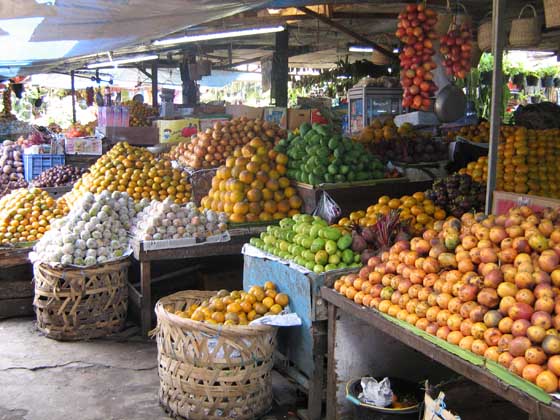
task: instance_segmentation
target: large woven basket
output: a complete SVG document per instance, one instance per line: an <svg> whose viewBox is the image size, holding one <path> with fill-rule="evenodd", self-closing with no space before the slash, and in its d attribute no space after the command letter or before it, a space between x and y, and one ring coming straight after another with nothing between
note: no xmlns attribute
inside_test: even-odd
<svg viewBox="0 0 560 420"><path fill-rule="evenodd" d="M560 0L543 0L544 6L545 21L545 25L547 28L551 28L560 26Z"/></svg>
<svg viewBox="0 0 560 420"><path fill-rule="evenodd" d="M519 48L534 47L538 45L541 39L541 31L540 22L535 7L530 4L526 4L521 10L518 18L513 20L509 37L509 43L511 47ZM533 16L522 18L523 12L528 8L533 10Z"/></svg>
<svg viewBox="0 0 560 420"><path fill-rule="evenodd" d="M478 29L477 42L478 46L482 52L490 52L492 45L492 20L488 19L479 25Z"/></svg>
<svg viewBox="0 0 560 420"><path fill-rule="evenodd" d="M391 58L377 50L378 49L374 49L371 56L371 63L378 65L387 65L391 64ZM382 47L386 50L390 51L394 50L391 44L391 38L386 34L382 34L377 37L376 41L378 45Z"/></svg>
<svg viewBox="0 0 560 420"><path fill-rule="evenodd" d="M215 295L215 292L199 291L183 291L163 298L156 303L157 325L155 332L157 339L160 384L159 397L160 403L168 413L176 418L215 420L222 419L257 419L268 411L272 403L272 383L271 374L276 338L276 328L268 326L233 326L213 325L180 317L172 313L177 310L183 310L192 304L201 302Z"/></svg>
<svg viewBox="0 0 560 420"><path fill-rule="evenodd" d="M126 319L128 299L127 277L129 260L122 260L92 268L82 269L54 269L43 263L35 263L34 268L35 294L34 303L37 320L37 326L47 337L63 341L84 340L103 336L118 332L123 328Z"/></svg>

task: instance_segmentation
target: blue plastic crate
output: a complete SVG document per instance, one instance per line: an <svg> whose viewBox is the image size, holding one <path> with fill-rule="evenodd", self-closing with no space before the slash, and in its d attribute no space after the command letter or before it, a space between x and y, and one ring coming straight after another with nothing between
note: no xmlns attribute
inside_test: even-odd
<svg viewBox="0 0 560 420"><path fill-rule="evenodd" d="M40 175L44 171L52 167L66 164L65 163L65 154L38 154L34 155L24 154L24 176L26 181L29 182Z"/></svg>

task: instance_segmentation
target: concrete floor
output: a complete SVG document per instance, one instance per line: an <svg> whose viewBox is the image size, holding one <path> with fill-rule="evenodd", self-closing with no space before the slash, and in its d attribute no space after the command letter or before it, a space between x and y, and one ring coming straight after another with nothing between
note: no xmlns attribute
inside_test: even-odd
<svg viewBox="0 0 560 420"><path fill-rule="evenodd" d="M134 337L121 341L113 339L99 339L88 342L58 342L41 336L34 326L34 318L0 320L0 420L166 420L170 419L159 406L157 395L159 384L157 369L157 349L154 341L144 341ZM294 418L280 414L270 415L266 419Z"/></svg>

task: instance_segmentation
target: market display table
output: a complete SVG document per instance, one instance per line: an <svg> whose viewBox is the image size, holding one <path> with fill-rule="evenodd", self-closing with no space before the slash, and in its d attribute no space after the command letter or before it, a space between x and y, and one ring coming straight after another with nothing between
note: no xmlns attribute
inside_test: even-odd
<svg viewBox="0 0 560 420"><path fill-rule="evenodd" d="M21 248L13 247L15 248L8 248L0 249L0 318L31 315L34 311L32 306L34 293L33 289L31 264L28 258L29 253L32 249L31 247Z"/></svg>
<svg viewBox="0 0 560 420"><path fill-rule="evenodd" d="M151 301L151 285L152 281L151 270L151 263L155 261L189 259L194 259L215 256L240 255L242 247L245 243L249 242L250 238L255 236L266 229L266 225L261 227L238 229L230 230L230 234L231 240L226 242L216 242L199 244L195 246L168 249L148 250L144 250L141 242L133 241L133 257L139 262L140 270L140 292L129 283L129 297L132 303L140 309L141 327L142 334L146 336L151 328L151 324L153 308Z"/></svg>
<svg viewBox="0 0 560 420"><path fill-rule="evenodd" d="M477 366L408 330L395 324L376 311L358 305L330 288L324 287L320 290L322 298L328 302L328 361L327 384L327 420L338 418L336 409L338 380L336 374L336 369L342 355L336 350L340 350L334 341L337 325L337 317L342 312L358 319L377 330L423 354L507 400L529 414L531 420L535 419L550 420L560 418L560 402L553 398L549 405L543 402L514 386L503 381L483 366ZM372 351L368 357L381 357ZM388 346L385 351L389 353L394 350Z"/></svg>

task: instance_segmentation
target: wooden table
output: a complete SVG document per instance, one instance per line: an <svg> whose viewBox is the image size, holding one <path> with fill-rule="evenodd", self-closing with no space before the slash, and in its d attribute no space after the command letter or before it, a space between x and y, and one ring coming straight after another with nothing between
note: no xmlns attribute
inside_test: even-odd
<svg viewBox="0 0 560 420"><path fill-rule="evenodd" d="M337 318L339 311L349 314L411 348L423 354L507 400L529 414L529 419L551 420L560 418L560 403L554 399L550 405L540 402L526 393L504 382L485 368L474 365L458 356L453 354L434 344L386 319L378 312L356 304L330 288L324 287L320 290L322 298L328 302L328 360L327 383L327 419L331 420L336 418L335 408L337 388L335 369L337 361L336 347L334 341Z"/></svg>
<svg viewBox="0 0 560 420"><path fill-rule="evenodd" d="M33 301L34 291L32 281L32 275L31 264L28 258L29 252L33 249L30 247L25 248L8 248L0 249L0 318L31 315L33 312Z"/></svg>
<svg viewBox="0 0 560 420"><path fill-rule="evenodd" d="M141 242L133 242L133 256L139 262L140 268L140 292L129 283L129 297L134 305L140 309L141 329L143 335L147 335L151 327L151 322L153 309L151 301L151 285L152 281L151 270L151 263L155 261L193 259L215 256L224 256L241 254L241 250L244 244L249 242L250 238L256 236L267 227L258 227L260 228L242 229L230 231L231 240L227 242L210 243L187 247L171 249L155 250L144 251Z"/></svg>

